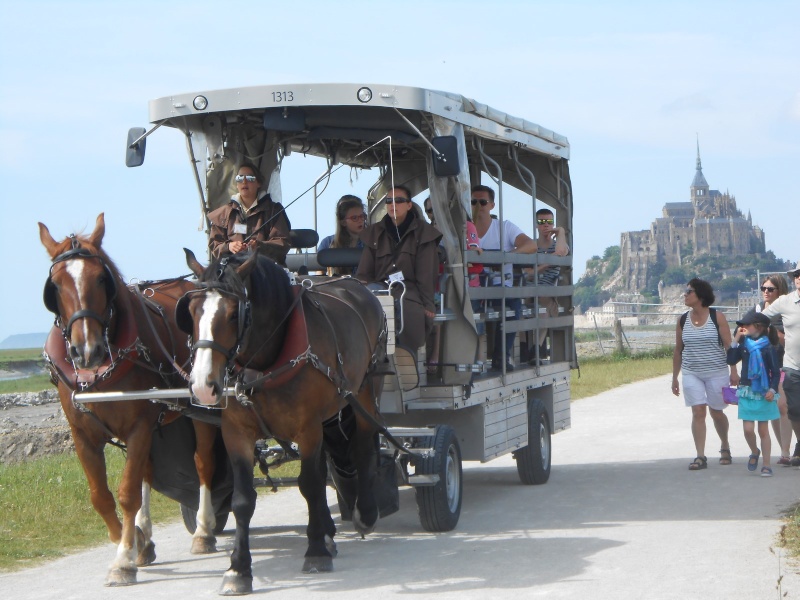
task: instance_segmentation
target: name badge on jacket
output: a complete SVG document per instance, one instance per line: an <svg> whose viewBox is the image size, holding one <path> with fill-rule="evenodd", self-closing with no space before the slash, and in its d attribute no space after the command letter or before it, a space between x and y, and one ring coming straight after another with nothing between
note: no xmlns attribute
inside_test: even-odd
<svg viewBox="0 0 800 600"><path fill-rule="evenodd" d="M239 234L246 235L247 233L247 225L242 223L235 223L233 229L233 233L235 234Z"/></svg>

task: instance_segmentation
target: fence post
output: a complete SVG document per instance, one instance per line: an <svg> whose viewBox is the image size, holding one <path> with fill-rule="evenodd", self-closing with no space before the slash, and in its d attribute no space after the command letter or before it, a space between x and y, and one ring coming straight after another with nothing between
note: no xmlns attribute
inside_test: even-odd
<svg viewBox="0 0 800 600"><path fill-rule="evenodd" d="M623 353L623 346L622 327L620 319L615 319L614 324L615 350L619 353Z"/></svg>

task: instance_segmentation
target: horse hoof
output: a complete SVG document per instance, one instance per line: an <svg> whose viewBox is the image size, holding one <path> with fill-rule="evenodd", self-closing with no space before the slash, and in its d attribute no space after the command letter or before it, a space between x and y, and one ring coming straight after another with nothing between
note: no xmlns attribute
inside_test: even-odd
<svg viewBox="0 0 800 600"><path fill-rule="evenodd" d="M332 558L336 558L338 556L338 552L336 544L332 537L325 535L324 538L324 543L327 551L328 551Z"/></svg>
<svg viewBox="0 0 800 600"><path fill-rule="evenodd" d="M216 543L216 538L212 536L207 537L193 537L190 553L194 554L209 554L217 552Z"/></svg>
<svg viewBox="0 0 800 600"><path fill-rule="evenodd" d="M137 568L127 569L115 568L109 571L105 584L106 587L116 587L132 585L136 583Z"/></svg>
<svg viewBox="0 0 800 600"><path fill-rule="evenodd" d="M155 548L155 544L151 541L146 544L137 557L136 564L138 566L146 566L151 564L155 562L156 558Z"/></svg>
<svg viewBox="0 0 800 600"><path fill-rule="evenodd" d="M229 572L224 575L222 585L219 592L219 595L229 596L238 595L250 594L253 590L252 582L253 580L252 576L245 576Z"/></svg>
<svg viewBox="0 0 800 600"><path fill-rule="evenodd" d="M363 520L362 522L361 514L357 507L355 507L352 517L352 521L355 528L357 532L361 535L362 539L364 539L365 535L372 533L375 529L375 521L371 525L367 525Z"/></svg>
<svg viewBox="0 0 800 600"><path fill-rule="evenodd" d="M320 556L315 556L313 557L306 557L302 571L304 573L311 574L327 572L333 572L333 561L332 557Z"/></svg>

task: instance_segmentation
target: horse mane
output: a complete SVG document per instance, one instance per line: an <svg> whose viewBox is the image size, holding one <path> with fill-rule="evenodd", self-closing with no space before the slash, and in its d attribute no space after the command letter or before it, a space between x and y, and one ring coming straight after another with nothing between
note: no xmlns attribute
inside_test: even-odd
<svg viewBox="0 0 800 600"><path fill-rule="evenodd" d="M293 299L290 282L285 270L271 259L259 253L256 264L249 275L250 282L249 293L251 303L260 307L268 307L273 311L281 312L288 309ZM210 284L214 287L235 295L239 293L245 284L235 270L251 257L250 252L226 257L222 259L216 258L207 266L200 283ZM223 260L230 268L221 268Z"/></svg>

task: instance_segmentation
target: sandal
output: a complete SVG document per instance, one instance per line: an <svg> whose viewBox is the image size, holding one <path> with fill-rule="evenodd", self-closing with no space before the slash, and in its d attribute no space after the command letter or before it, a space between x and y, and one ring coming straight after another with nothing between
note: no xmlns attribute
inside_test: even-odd
<svg viewBox="0 0 800 600"><path fill-rule="evenodd" d="M756 454L750 454L747 467L750 472L755 471L758 465L760 454L760 450L756 450Z"/></svg>
<svg viewBox="0 0 800 600"><path fill-rule="evenodd" d="M721 456L719 460L719 465L728 465L732 464L732 458L730 448L727 449L723 448L720 450Z"/></svg>
<svg viewBox="0 0 800 600"><path fill-rule="evenodd" d="M707 458L698 456L694 461L690 463L689 467L688 467L690 471L695 471L707 468Z"/></svg>
<svg viewBox="0 0 800 600"><path fill-rule="evenodd" d="M762 467L761 472L761 476L764 477L771 477L773 476L773 472L771 468L769 467Z"/></svg>

